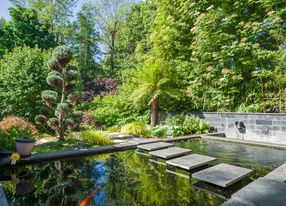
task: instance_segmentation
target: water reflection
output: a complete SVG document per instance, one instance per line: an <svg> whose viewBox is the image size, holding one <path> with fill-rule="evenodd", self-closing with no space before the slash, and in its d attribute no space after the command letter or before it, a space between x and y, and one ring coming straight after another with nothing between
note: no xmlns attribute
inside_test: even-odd
<svg viewBox="0 0 286 206"><path fill-rule="evenodd" d="M66 160L34 165L17 167L16 170L6 169L1 173L6 177L10 177L14 174L26 185L21 188L28 188L29 194L21 195L17 195L17 185L7 178L3 183L3 187L10 205L23 206L44 206L48 205L53 206L77 206L91 194L95 189L99 189L92 196L91 205L95 206L110 205L141 205L145 206L152 205L185 205L212 206L220 205L224 200L221 198L228 198L232 191L229 190L223 191L217 188L212 188L208 185L203 185L199 182L191 178L182 177L166 172L166 166L150 163L148 156L139 154L134 151L129 151L102 156ZM217 157L218 161L245 167L256 170L254 174L250 179L255 179L268 173L275 165L284 161L286 157L286 152L282 151L270 150L265 152L264 148L254 148L243 145L236 146L222 143L218 144L201 141L188 142L180 145L191 149L196 153ZM29 173L28 178L20 178L23 172ZM267 155L271 154L271 157L263 158L262 154ZM271 160L276 163L268 164Z"/></svg>

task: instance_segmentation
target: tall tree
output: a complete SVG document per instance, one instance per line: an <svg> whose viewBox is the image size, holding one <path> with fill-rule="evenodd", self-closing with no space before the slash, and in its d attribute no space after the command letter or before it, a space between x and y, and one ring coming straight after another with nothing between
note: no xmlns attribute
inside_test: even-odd
<svg viewBox="0 0 286 206"><path fill-rule="evenodd" d="M76 30L75 34L75 38L74 42L78 50L76 58L77 58L82 77L83 76L92 76L99 72L99 64L97 63L99 60L99 50L98 46L99 34L95 26L96 24L93 11L93 6L90 4L84 4L81 9L77 14L77 20L74 22Z"/></svg>
<svg viewBox="0 0 286 206"><path fill-rule="evenodd" d="M3 55L9 51L14 47L13 38L13 33L12 28L10 23L5 21L5 19L0 19L0 58L4 56Z"/></svg>
<svg viewBox="0 0 286 206"><path fill-rule="evenodd" d="M117 51L116 43L118 38L118 34L120 31L122 23L125 21L126 15L130 8L131 3L135 1L132 0L97 0L95 4L95 16L97 24L97 28L98 28L100 32L101 38L104 48L104 64L107 73L114 75L117 69L117 58L116 49Z"/></svg>
<svg viewBox="0 0 286 206"><path fill-rule="evenodd" d="M0 55L12 50L14 47L26 45L34 48L37 44L39 48L47 49L53 47L55 44L54 40L54 36L49 32L49 25L44 24L39 21L37 13L34 9L26 8L18 5L14 9L13 7L9 8L11 20L7 22L4 19L0 20L0 34L1 32L0 41Z"/></svg>
<svg viewBox="0 0 286 206"><path fill-rule="evenodd" d="M177 76L175 72L170 69L169 65L162 61L155 60L150 63L146 63L144 67L138 70L138 72L135 76L135 82L137 82L137 86L131 95L131 99L132 98L136 104L143 104L148 103L151 107L151 127L156 126L158 122L158 118L159 108L161 101L172 98L176 98L180 92L177 82Z"/></svg>
<svg viewBox="0 0 286 206"><path fill-rule="evenodd" d="M37 45L41 48L47 49L54 46L54 37L49 31L49 25L41 23L38 18L38 16L36 10L19 6L15 7L17 8L12 8L14 7L9 8L10 12L11 19L10 23L12 27L13 32L13 36L14 46L18 46L27 45L33 47Z"/></svg>
<svg viewBox="0 0 286 206"><path fill-rule="evenodd" d="M59 42L68 42L70 37L72 34L73 30L71 22L71 18L73 15L73 10L78 0L24 0L9 0L15 5L20 5L32 8L36 10L42 23L49 25L51 25L51 31L56 37L56 41Z"/></svg>
<svg viewBox="0 0 286 206"><path fill-rule="evenodd" d="M150 41L149 37L151 33L151 29L154 23L154 19L156 14L156 9L157 9L155 1L144 1L137 4L132 5L129 13L127 14L126 19L122 26L121 30L118 36L117 47L117 64L119 71L136 68L138 64L143 61L146 54L150 51L152 47L152 43ZM124 77L122 77L122 81L124 81Z"/></svg>

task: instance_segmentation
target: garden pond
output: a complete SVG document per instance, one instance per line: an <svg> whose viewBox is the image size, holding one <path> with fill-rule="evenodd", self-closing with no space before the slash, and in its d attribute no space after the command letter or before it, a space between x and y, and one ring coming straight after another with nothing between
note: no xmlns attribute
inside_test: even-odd
<svg viewBox="0 0 286 206"><path fill-rule="evenodd" d="M163 205L180 205L217 206L224 202L231 194L242 186L257 178L265 175L286 161L286 151L247 145L207 140L192 140L194 141L176 143L176 146L193 149L193 153L202 154L218 158L213 164L225 163L239 166L255 170L253 174L245 180L238 183L233 187L226 190L211 185L205 184L197 180L168 172L166 166L149 161L150 157L140 154L135 150L88 157L77 158L31 165L25 165L14 168L9 168L1 170L2 176L2 185L6 195L9 205L22 206L40 206L44 205L55 206L78 206L85 200L91 200L90 205L98 206L105 205ZM176 171L174 172L186 175L186 171Z"/></svg>

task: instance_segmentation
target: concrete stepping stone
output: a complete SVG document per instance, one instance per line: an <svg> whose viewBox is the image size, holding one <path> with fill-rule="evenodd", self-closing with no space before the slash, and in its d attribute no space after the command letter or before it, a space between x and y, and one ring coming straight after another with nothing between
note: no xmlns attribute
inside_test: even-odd
<svg viewBox="0 0 286 206"><path fill-rule="evenodd" d="M256 180L232 195L232 198L227 202L222 205L225 206L237 206L232 202L240 202L245 204L243 205L260 206L285 206L286 204L286 184L278 181L268 179L263 177Z"/></svg>
<svg viewBox="0 0 286 206"><path fill-rule="evenodd" d="M235 166L222 163L217 165L201 171L193 174L192 177L221 187L227 187L231 185L249 175L252 171L252 170L236 166Z"/></svg>
<svg viewBox="0 0 286 206"><path fill-rule="evenodd" d="M192 150L178 147L170 147L172 148L165 149L154 151L149 153L150 155L164 159L169 159L182 156L191 153L191 151Z"/></svg>
<svg viewBox="0 0 286 206"><path fill-rule="evenodd" d="M158 142L149 144L138 145L137 148L142 150L153 151L163 149L168 148L174 145L175 144L169 143L161 142Z"/></svg>
<svg viewBox="0 0 286 206"><path fill-rule="evenodd" d="M222 206L258 206L256 205L255 205L250 202L237 198L232 198L230 199L221 205Z"/></svg>
<svg viewBox="0 0 286 206"><path fill-rule="evenodd" d="M178 158L169 160L165 163L168 165L171 165L177 167L187 170L191 170L201 166L206 165L211 162L215 160L216 160L216 158L202 155L196 154L192 154Z"/></svg>
<svg viewBox="0 0 286 206"><path fill-rule="evenodd" d="M267 175L263 177L269 179L273 180L276 180L281 182L285 182L286 180L286 163L285 163L279 167L268 174L269 175Z"/></svg>
<svg viewBox="0 0 286 206"><path fill-rule="evenodd" d="M146 139L147 138L143 139L139 139L127 141L130 143L140 145L144 144L148 144L157 142L161 142L161 140L157 138L150 138Z"/></svg>

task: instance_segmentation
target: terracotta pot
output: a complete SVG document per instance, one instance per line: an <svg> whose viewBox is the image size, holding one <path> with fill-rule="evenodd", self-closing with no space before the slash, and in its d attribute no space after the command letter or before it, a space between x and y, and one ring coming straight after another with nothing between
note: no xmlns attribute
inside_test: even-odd
<svg viewBox="0 0 286 206"><path fill-rule="evenodd" d="M16 148L17 154L18 152L21 156L22 157L29 157L31 154L33 147L35 143L35 140L30 138L18 138L14 141L16 141Z"/></svg>

